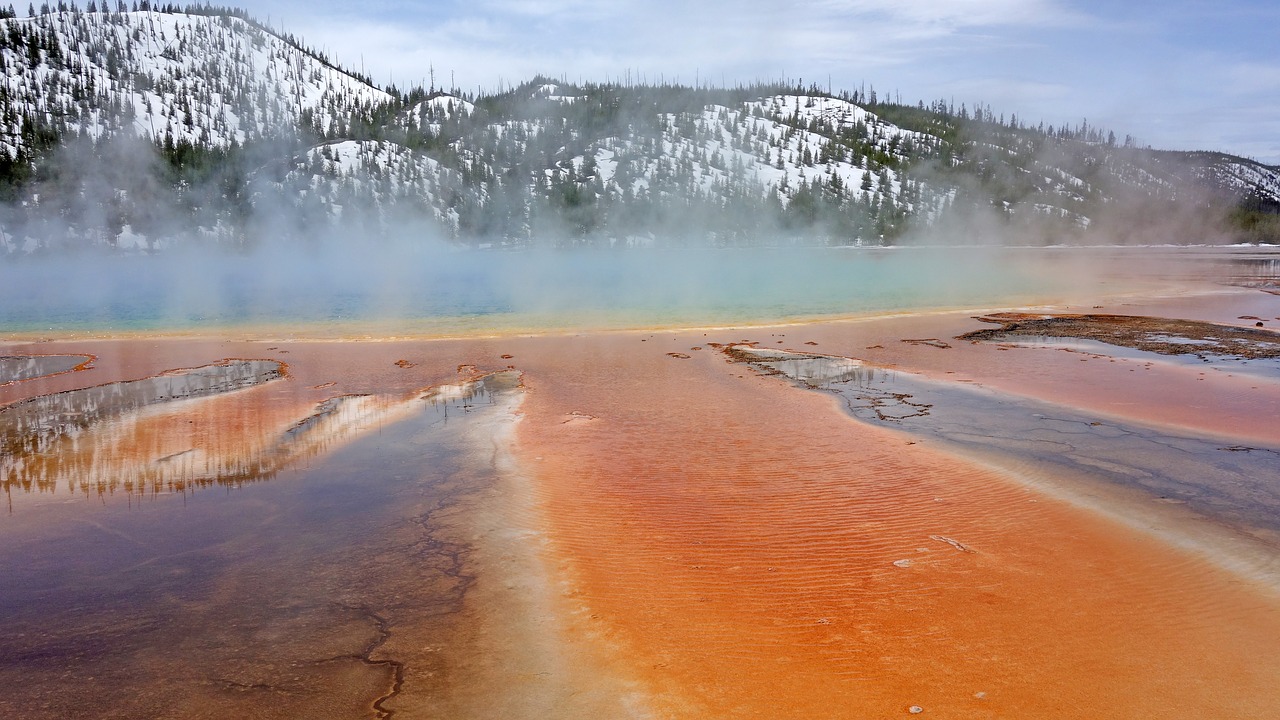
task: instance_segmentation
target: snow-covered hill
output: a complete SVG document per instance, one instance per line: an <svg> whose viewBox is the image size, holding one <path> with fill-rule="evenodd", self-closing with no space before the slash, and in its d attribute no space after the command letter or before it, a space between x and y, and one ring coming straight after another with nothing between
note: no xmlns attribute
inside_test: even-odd
<svg viewBox="0 0 1280 720"><path fill-rule="evenodd" d="M416 211L420 217L427 217L447 228L457 228L459 213L448 203L465 190L459 174L432 158L392 142L346 140L316 145L298 157L278 187L296 199L297 206L320 215L330 214L338 219L350 219L353 214L365 222L381 223L395 209Z"/></svg>
<svg viewBox="0 0 1280 720"><path fill-rule="evenodd" d="M202 143L221 146L249 141L302 123L325 133L354 116L372 120L375 108L393 100L391 96L248 20L227 15L145 12L65 12L4 20L0 26L1 106L0 146L14 156L24 146L23 124L51 129L62 135L86 134L95 138L110 132L129 132L158 141Z"/></svg>
<svg viewBox="0 0 1280 720"><path fill-rule="evenodd" d="M1280 170L1224 154L1159 152L1117 143L1094 128L1033 128L943 106L890 106L860 95L774 85L732 89L663 86L567 85L539 77L504 92L479 97L436 89L386 90L238 12L193 5L189 11L107 11L96 6L0 20L0 188L9 203L0 206L0 252L51 252L86 246L157 249L176 242L253 243L253 227L309 236L326 226L373 233L415 221L460 241L499 244L700 241L721 244L772 242L881 243L958 217L1007 224L1023 236L1057 239L1088 232L1116 232L1106 219L1141 215L1116 211L1136 203L1152 214L1174 207L1230 209L1237 202L1264 214L1280 209Z"/></svg>

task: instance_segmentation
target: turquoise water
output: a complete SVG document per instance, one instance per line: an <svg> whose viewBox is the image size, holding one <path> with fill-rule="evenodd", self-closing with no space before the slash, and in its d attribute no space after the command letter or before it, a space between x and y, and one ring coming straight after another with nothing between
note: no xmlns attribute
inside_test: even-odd
<svg viewBox="0 0 1280 720"><path fill-rule="evenodd" d="M233 256L174 254L152 256L6 260L0 271L0 332L197 330L267 325L294 326L376 327L379 332L476 332L521 329L601 328L737 323L947 307L981 307L1082 297L1102 289L1117 272L1144 274L1148 259L1120 251L974 248L654 250L558 252L516 252L378 248L365 252L294 249ZM1229 251L1201 252L1152 251L1183 269L1161 276L1198 275L1207 264L1226 275L1233 260Z"/></svg>

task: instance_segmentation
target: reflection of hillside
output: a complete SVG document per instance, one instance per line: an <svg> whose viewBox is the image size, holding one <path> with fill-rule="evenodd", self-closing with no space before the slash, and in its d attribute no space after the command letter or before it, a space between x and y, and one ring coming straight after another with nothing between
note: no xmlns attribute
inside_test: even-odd
<svg viewBox="0 0 1280 720"><path fill-rule="evenodd" d="M63 373L85 368L94 360L92 355L71 355L0 356L0 385Z"/></svg>
<svg viewBox="0 0 1280 720"><path fill-rule="evenodd" d="M92 424L110 417L159 403L211 395L252 386L284 376L282 363L269 360L226 360L215 364L194 368L177 370L138 380L119 382L31 398L0 409L0 429L3 433L3 449L6 456L48 452L54 444L64 438L73 438Z"/></svg>
<svg viewBox="0 0 1280 720"><path fill-rule="evenodd" d="M116 485L127 482L131 474L111 460L119 457L146 455L138 431L148 427L152 436L160 427L147 419L169 414L158 410L177 401L205 398L265 383L283 376L283 364L269 360L227 360L212 365L172 371L157 376L41 396L0 408L0 481L7 487L50 490L64 478L69 486ZM169 435L176 428L164 428Z"/></svg>
<svg viewBox="0 0 1280 720"><path fill-rule="evenodd" d="M212 391L195 392L188 401L149 406L144 402L122 410L129 389L102 387L90 399L70 393L37 398L48 415L41 417L30 407L10 418L12 407L0 411L0 427L4 428L5 453L0 458L0 481L7 492L66 492L105 495L121 492L131 495L177 492L214 485L229 486L269 479L291 462L317 455L369 428L399 419L413 407L412 401L369 395L345 395L326 399L300 420L297 406L263 395L209 397ZM447 417L450 405L465 412L488 392L483 379L437 390L425 396ZM157 394L154 385L143 393L149 397L173 397L167 384ZM247 369L241 368L233 377L245 379Z"/></svg>

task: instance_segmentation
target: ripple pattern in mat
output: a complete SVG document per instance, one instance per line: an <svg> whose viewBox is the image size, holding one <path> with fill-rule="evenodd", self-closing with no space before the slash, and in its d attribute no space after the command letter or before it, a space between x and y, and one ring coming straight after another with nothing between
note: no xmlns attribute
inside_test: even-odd
<svg viewBox="0 0 1280 720"><path fill-rule="evenodd" d="M1182 718L1276 710L1280 663L1265 648L1280 638L1275 601L1236 584L1209 564L1045 496L981 466L943 454L900 434L845 419L833 400L705 357L675 366L658 348L621 359L599 351L570 376L529 372L529 420L520 427L526 456L533 456L558 555L573 579L570 598L632 659L673 715L730 717L762 715L864 717L904 712L913 704L942 717L1097 717L1100 709L1117 718L1179 710ZM572 412L592 416L591 422L562 422ZM1190 667L1191 657L1214 658ZM1233 688L1225 699L1214 689Z"/></svg>

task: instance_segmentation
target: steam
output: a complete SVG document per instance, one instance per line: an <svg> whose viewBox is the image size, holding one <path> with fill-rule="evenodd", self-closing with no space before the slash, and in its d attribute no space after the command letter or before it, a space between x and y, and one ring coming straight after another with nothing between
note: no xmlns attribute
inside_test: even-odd
<svg viewBox="0 0 1280 720"><path fill-rule="evenodd" d="M322 333L349 336L446 335L504 332L740 324L942 307L985 307L1059 299L1088 292L1098 281L1048 268L1041 257L1000 248L839 249L821 248L574 250L476 251L404 240L381 243L376 254L334 243L307 247L268 245L240 254L191 249L146 256L87 256L34 258L0 268L0 327L23 334L92 332L121 333L148 330L214 330L266 326L284 335Z"/></svg>
<svg viewBox="0 0 1280 720"><path fill-rule="evenodd" d="M962 126L969 139L962 152L974 172L961 173L939 160L913 165L909 174L926 184L952 188L952 193L932 222L914 225L900 243L923 246L975 245L1016 247L1075 246L1125 247L1183 245L1223 245L1237 240L1227 217L1240 200L1232 191L1216 188L1210 179L1211 168L1194 155L1087 141L1060 142L989 123L976 122Z"/></svg>
<svg viewBox="0 0 1280 720"><path fill-rule="evenodd" d="M13 205L6 210L26 222L20 233L37 233L47 243L31 256L12 259L0 265L0 326L23 333L271 326L287 334L324 326L341 335L445 334L524 330L731 324L940 307L984 307L1086 296L1101 283L1100 268L1090 263L1064 273L1062 263L1003 247L1047 244L1042 225L1025 224L981 203L955 204L927 228L901 239L902 248L832 248L793 246L735 249L700 246L564 249L573 236L546 228L552 248L488 251L462 248L425 220L350 211L334 222L318 222L311 209L280 196L280 190L259 179L249 214L235 231L211 238L189 227L192 202L204 218L231 223L233 202L210 186L192 186L176 199L152 175L159 160L149 143L133 141L87 155L71 146L59 158L64 165L34 192L35 209L60 208L52 215ZM148 200L147 241L128 252L103 250L92 243L118 231L110 217L95 213L101 199ZM1117 210L1104 221L1157 240L1161 221L1136 206ZM84 171L71 176L69 166L78 158ZM128 238L140 228L121 227L119 238ZM1163 222L1182 223L1185 219L1164 216ZM56 184L74 177L69 188Z"/></svg>
<svg viewBox="0 0 1280 720"><path fill-rule="evenodd" d="M310 147L290 134L199 160L205 164L175 165L148 140L125 135L97 141L84 136L71 139L38 164L39 175L0 206L1 242L10 252L0 267L0 327L21 332L230 327L265 323L283 327L329 325L346 334L440 333L555 328L722 324L937 307L978 307L1085 296L1101 283L1101 266L1080 265L1067 274L1060 263L1006 248L1086 243L1112 245L1222 242L1224 198L1193 189L1193 166L1173 168L1179 183L1124 183L1108 172L1050 142L1011 159L993 151L995 137L971 143L993 173L1042 173L1050 181L1079 183L1081 201L1077 208L1047 191L1000 198L1001 177L958 173L944 164L917 163L909 169L911 180L939 190L942 202L918 209L920 218L893 248L821 248L860 237L828 220L797 227L777 222L776 207L756 189L727 191L730 202L682 196L655 176L647 189L661 203L612 198L607 226L586 228L571 209L530 216L531 198L517 196L523 177L486 179L489 198L512 197L489 207L525 232L522 250L464 249L434 212L377 185L377 172L351 182L370 183L367 203L354 194L338 202ZM598 190L603 183L587 169L598 147L566 136L568 144L552 158L553 175ZM669 121L642 103L618 110L611 127L636 129ZM695 114L709 101L732 105L744 91L688 91L683 100ZM535 175L546 169L517 158L512 166ZM719 247L755 238L767 247ZM463 213L468 199L460 193L449 212ZM480 245L501 239L480 232L469 240ZM1086 194L1113 198L1103 205L1085 203ZM536 116L542 99L515 113ZM440 171L444 190L457 180ZM614 175L629 173L624 156Z"/></svg>

